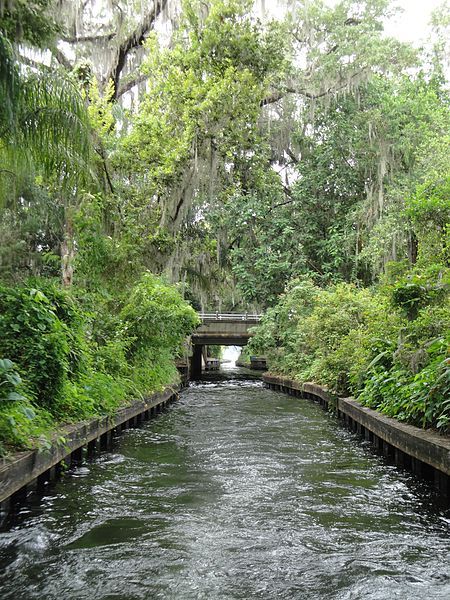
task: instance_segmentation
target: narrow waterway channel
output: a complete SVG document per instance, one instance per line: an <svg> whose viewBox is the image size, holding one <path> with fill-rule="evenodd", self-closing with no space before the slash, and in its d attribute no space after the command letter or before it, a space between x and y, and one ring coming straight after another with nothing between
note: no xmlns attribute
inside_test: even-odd
<svg viewBox="0 0 450 600"><path fill-rule="evenodd" d="M236 599L417 599L450 598L450 513L433 505L430 488L377 457L314 403L265 389L261 383L238 370L230 370L192 385L168 411L138 429L127 430L117 441L113 450L68 474L50 489L44 498L28 504L0 535L0 597L4 600L39 600Z"/></svg>

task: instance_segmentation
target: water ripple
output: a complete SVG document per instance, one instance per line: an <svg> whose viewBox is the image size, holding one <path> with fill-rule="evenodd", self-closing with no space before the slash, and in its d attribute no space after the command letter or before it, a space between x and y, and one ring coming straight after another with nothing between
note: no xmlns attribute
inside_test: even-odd
<svg viewBox="0 0 450 600"><path fill-rule="evenodd" d="M384 463L316 405L264 389L259 381L242 379L230 373L191 386L169 410L140 429L127 430L113 451L69 474L39 503L24 508L16 523L0 535L0 587L2 600L139 600L200 600L254 599L347 600L436 599L450 597L450 513L433 507L431 490L408 475Z"/></svg>

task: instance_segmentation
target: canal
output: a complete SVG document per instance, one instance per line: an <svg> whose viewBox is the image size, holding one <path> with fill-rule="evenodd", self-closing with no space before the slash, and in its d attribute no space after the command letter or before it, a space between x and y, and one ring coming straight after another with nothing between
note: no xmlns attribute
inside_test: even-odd
<svg viewBox="0 0 450 600"><path fill-rule="evenodd" d="M192 385L168 411L138 429L127 430L116 442L112 450L68 474L47 490L43 498L31 500L0 534L0 597L4 600L106 600L199 599L210 600L243 599L419 599L450 598L450 513L433 502L433 492L412 476L386 464L316 404L264 389L262 383L241 371L232 369Z"/></svg>

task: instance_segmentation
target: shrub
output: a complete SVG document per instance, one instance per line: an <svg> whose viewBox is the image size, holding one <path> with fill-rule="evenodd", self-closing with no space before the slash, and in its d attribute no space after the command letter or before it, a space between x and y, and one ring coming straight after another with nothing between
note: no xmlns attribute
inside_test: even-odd
<svg viewBox="0 0 450 600"><path fill-rule="evenodd" d="M298 358L295 351L298 337L297 326L300 321L310 315L321 292L311 281L296 279L289 283L283 295L281 295L277 305L269 309L263 317L260 325L254 329L254 334L248 345L248 355L261 355L266 356L270 369L279 373L290 374L296 369Z"/></svg>
<svg viewBox="0 0 450 600"><path fill-rule="evenodd" d="M48 445L49 436L52 420L50 414L41 408L36 408L28 399L24 400L2 405L0 412L0 455L5 455L10 448L25 448L29 449L41 445Z"/></svg>
<svg viewBox="0 0 450 600"><path fill-rule="evenodd" d="M146 349L141 349L136 356L131 379L131 385L136 395L144 396L151 391L161 391L168 383L175 383L179 381L179 374L176 368L171 350L167 348L154 348L150 347Z"/></svg>
<svg viewBox="0 0 450 600"><path fill-rule="evenodd" d="M26 399L22 392L21 394L23 385L22 380L12 361L8 359L0 359L0 406L6 403L12 403Z"/></svg>
<svg viewBox="0 0 450 600"><path fill-rule="evenodd" d="M358 330L364 327L372 313L376 311L376 302L370 292L364 289L360 290L349 284L339 284L334 288L322 292L318 297L316 305L310 316L299 322L297 330L298 338L296 351L301 369L296 375L302 380L312 380L326 385L337 392L344 393L349 392L349 371L354 361L357 350L352 341L357 335ZM345 344L346 336L350 336L349 340ZM310 360L301 359L306 355Z"/></svg>
<svg viewBox="0 0 450 600"><path fill-rule="evenodd" d="M438 280L433 277L426 277L419 273L415 273L401 279L392 287L391 296L392 305L397 308L400 308L408 319L412 320L416 319L421 309L434 303L438 303L447 295L449 287L448 283Z"/></svg>
<svg viewBox="0 0 450 600"><path fill-rule="evenodd" d="M180 350L183 342L199 322L196 312L183 299L176 288L165 283L161 279L150 273L145 273L133 290L128 301L121 312L121 318L123 322L123 332L131 341L128 353L131 357L140 351L149 348L166 348L175 353Z"/></svg>
<svg viewBox="0 0 450 600"><path fill-rule="evenodd" d="M359 400L365 405L376 409L392 417L423 427L435 427L443 431L448 431L450 424L450 366L448 356L448 344L450 340L441 339L434 342L427 350L428 357L427 365L414 375L405 369L395 365L390 369L378 366L371 369L359 396Z"/></svg>
<svg viewBox="0 0 450 600"><path fill-rule="evenodd" d="M9 288L1 286L0 291L0 356L7 356L15 362L21 371L26 374L28 384L39 405L48 406L62 393L64 382L70 367L70 351L67 327L57 316L55 308L45 294L34 288Z"/></svg>
<svg viewBox="0 0 450 600"><path fill-rule="evenodd" d="M33 438L43 435L47 431L50 419L44 411L37 409L33 404L28 391L14 363L8 359L0 359L0 456L5 454L8 446L16 446L29 447Z"/></svg>
<svg viewBox="0 0 450 600"><path fill-rule="evenodd" d="M168 285L150 273L144 275L129 295L124 306L113 306L107 294L103 295L99 312L95 312L95 293L83 296L83 305L92 307L90 312L82 311L73 297L51 283L34 281L32 285L15 288L0 286L0 355L9 357L0 361L0 453L10 446L28 447L59 422L68 422L105 414L111 414L129 399L146 396L179 379L173 358L198 322L197 314L182 298L175 287Z"/></svg>
<svg viewBox="0 0 450 600"><path fill-rule="evenodd" d="M90 371L82 376L78 381L74 382L67 380L64 392L58 399L53 408L53 412L61 422L70 422L113 413L123 404L129 394L131 386L121 377L95 371Z"/></svg>
<svg viewBox="0 0 450 600"><path fill-rule="evenodd" d="M353 393L364 404L381 411L390 416L421 426L436 427L443 431L450 429L450 306L446 281L447 271L441 267L421 272L417 269L407 275L402 264L401 272L397 273L394 283L387 281L379 288L359 289L346 283L327 289L310 288L305 296L293 287L282 296L278 305L268 311L249 346L254 352L265 350L271 372L288 375L300 381L315 381L340 394Z"/></svg>
<svg viewBox="0 0 450 600"><path fill-rule="evenodd" d="M101 372L119 377L129 377L132 369L130 364L127 359L127 354L130 343L129 340L123 339L111 339L106 341L103 345L95 345L94 358L94 367Z"/></svg>

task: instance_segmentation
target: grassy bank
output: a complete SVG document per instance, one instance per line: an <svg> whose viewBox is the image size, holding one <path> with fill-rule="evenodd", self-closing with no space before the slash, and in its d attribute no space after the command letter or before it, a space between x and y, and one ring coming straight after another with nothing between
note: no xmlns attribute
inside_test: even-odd
<svg viewBox="0 0 450 600"><path fill-rule="evenodd" d="M409 271L400 276L398 272L402 265L392 264L390 275L378 287L360 288L350 284L340 284L326 288L319 288L310 281L300 280L292 282L276 306L268 311L249 345L248 352L265 354L270 373L288 376L301 382L313 382L328 386L333 391L341 395L354 395L364 405L378 410L385 414L421 427L431 427L447 433L450 428L450 328L449 271L443 268L423 272Z"/></svg>
<svg viewBox="0 0 450 600"><path fill-rule="evenodd" d="M113 298L76 289L69 291L49 282L35 281L15 287L0 286L0 448L0 452L48 445L54 430L60 425L114 412L133 399L142 398L177 380L178 376L174 361L181 351L184 340L197 323L197 314L181 297L175 288L166 284L155 276L147 273L127 292Z"/></svg>

